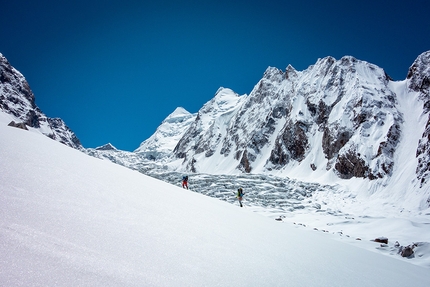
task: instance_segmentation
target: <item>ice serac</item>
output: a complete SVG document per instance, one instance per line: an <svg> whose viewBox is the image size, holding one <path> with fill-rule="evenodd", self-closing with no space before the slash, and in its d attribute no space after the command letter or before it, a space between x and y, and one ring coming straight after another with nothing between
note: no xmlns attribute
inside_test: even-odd
<svg viewBox="0 0 430 287"><path fill-rule="evenodd" d="M418 57L410 68L407 76L409 89L418 93L419 93L419 99L423 101L423 115L427 120L424 132L418 144L416 155L418 159L418 165L416 169L417 178L421 181L421 186L428 181L430 173L430 51L427 51L418 56Z"/></svg>
<svg viewBox="0 0 430 287"><path fill-rule="evenodd" d="M190 113L182 107L178 107L160 125L152 136L143 142L141 144L134 152L139 154L144 157L151 160L159 160L170 156L179 140L183 137L188 128L195 119L196 115Z"/></svg>
<svg viewBox="0 0 430 287"><path fill-rule="evenodd" d="M0 54L0 110L7 113L13 117L14 121L20 122L39 131L43 134L53 139L73 148L82 150L83 148L79 140L61 118L48 118L39 108L35 103L35 98L28 83L22 74L14 68L2 54Z"/></svg>

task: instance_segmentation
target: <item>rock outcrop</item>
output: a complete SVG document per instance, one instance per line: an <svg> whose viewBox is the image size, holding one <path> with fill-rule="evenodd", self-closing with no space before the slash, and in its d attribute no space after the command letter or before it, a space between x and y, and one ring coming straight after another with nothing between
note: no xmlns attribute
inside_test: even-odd
<svg viewBox="0 0 430 287"><path fill-rule="evenodd" d="M82 150L83 148L78 138L66 125L62 119L56 118L48 118L39 108L35 103L35 98L28 83L22 74L13 67L1 53L0 55L0 110L11 115L18 122L22 122L27 126L38 130L45 135L64 144L76 149Z"/></svg>

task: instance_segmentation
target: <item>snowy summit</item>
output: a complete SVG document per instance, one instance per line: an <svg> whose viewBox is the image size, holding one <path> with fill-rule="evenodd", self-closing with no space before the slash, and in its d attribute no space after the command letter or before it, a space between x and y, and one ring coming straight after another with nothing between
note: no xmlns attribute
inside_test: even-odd
<svg viewBox="0 0 430 287"><path fill-rule="evenodd" d="M177 107L175 111L168 116L161 124L153 135L142 143L139 148L134 152L140 154L149 159L156 160L167 156L171 154L177 142L184 134L187 128L196 117L181 107Z"/></svg>

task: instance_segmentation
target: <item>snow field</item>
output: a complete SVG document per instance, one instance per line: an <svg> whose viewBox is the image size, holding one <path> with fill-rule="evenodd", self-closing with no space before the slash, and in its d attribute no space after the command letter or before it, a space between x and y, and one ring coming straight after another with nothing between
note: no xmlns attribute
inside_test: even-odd
<svg viewBox="0 0 430 287"><path fill-rule="evenodd" d="M333 240L324 234L282 223L228 203L180 188L117 165L90 157L39 134L8 127L4 115L0 115L0 256L0 286L412 286L429 286L430 280L427 269Z"/></svg>

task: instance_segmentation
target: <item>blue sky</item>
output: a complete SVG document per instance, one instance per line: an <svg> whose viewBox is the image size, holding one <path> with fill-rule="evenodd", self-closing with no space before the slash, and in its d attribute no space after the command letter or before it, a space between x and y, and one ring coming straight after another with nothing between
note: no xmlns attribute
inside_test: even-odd
<svg viewBox="0 0 430 287"><path fill-rule="evenodd" d="M332 56L338 59L347 54L382 67L395 80L404 80L409 67L418 55L430 49L429 1L421 1L291 1L269 0L264 1L240 0L201 1L63 0L46 0L34 1L14 0L1 2L0 29L0 51L26 78L36 97L36 103L48 117L61 117L77 135L85 147L96 147L109 142L120 149L132 151L153 133L164 118L180 106L194 113L213 97L219 87L228 87L240 94L249 94L268 66L284 69L290 64L298 70L303 70L323 57Z"/></svg>

